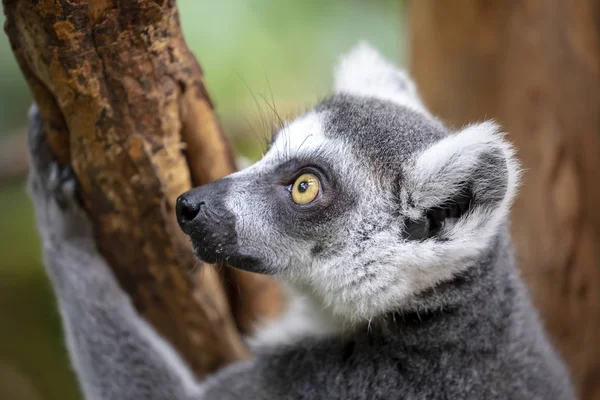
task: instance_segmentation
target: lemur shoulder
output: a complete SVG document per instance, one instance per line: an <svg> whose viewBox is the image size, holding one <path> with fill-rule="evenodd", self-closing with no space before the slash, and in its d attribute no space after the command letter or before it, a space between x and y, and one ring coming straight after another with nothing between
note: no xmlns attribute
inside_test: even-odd
<svg viewBox="0 0 600 400"><path fill-rule="evenodd" d="M60 169L46 144L39 115L33 107L30 118L31 190L43 245L45 265L60 307L69 353L86 399L495 399L575 399L567 371L546 336L519 275L509 236L509 209L518 186L520 171L513 148L493 121L474 124L454 132L428 112L408 74L396 68L364 43L342 58L336 70L334 93L308 112L278 129L264 158L244 170L182 194L176 204L179 225L189 236L196 255L208 263L223 261L239 269L274 276L291 288L290 308L279 321L259 331L254 359L233 365L204 380L196 380L178 354L137 313L95 247L91 226L75 197L76 180L68 168Z"/></svg>

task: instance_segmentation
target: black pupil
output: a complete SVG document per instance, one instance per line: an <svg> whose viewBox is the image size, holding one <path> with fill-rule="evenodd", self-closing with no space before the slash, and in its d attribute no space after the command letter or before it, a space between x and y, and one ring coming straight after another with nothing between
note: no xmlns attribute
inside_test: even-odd
<svg viewBox="0 0 600 400"><path fill-rule="evenodd" d="M298 191L301 193L303 193L307 191L309 185L307 181L302 181L298 186Z"/></svg>

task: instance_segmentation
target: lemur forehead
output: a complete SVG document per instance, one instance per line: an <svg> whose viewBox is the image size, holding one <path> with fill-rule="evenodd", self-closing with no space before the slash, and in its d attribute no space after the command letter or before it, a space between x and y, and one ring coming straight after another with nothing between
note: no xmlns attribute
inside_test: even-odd
<svg viewBox="0 0 600 400"><path fill-rule="evenodd" d="M417 152L446 136L449 132L442 124L430 116L393 102L372 97L337 94L320 103L314 110L300 117L282 128L276 135L265 160L280 161L296 157L330 156L339 158L342 152L352 152L357 158L373 164L378 168L391 165L400 166Z"/></svg>
<svg viewBox="0 0 600 400"><path fill-rule="evenodd" d="M324 124L325 116L321 113L312 111L284 126L276 133L271 146L263 160L280 162L291 158L300 157L308 157L325 152L331 151L332 144L325 134L324 129Z"/></svg>
<svg viewBox="0 0 600 400"><path fill-rule="evenodd" d="M430 116L388 100L384 100L373 97L338 94L324 101L316 107L316 112L323 116L323 130L325 137L345 142L357 158L370 162L374 162L379 167L389 165L400 165L409 159L417 152L422 150L446 136L450 133L440 122Z"/></svg>

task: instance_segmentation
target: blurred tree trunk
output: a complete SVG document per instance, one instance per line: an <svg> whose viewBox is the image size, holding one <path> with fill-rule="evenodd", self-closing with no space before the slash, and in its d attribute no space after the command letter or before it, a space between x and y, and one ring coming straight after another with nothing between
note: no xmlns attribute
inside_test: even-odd
<svg viewBox="0 0 600 400"><path fill-rule="evenodd" d="M420 0L409 2L410 65L425 101L431 109L449 124L458 127L467 123L490 118L497 119L517 147L525 169L525 181L513 211L513 231L522 269L547 328L568 364L582 399L600 399L600 67L600 3L592 0L555 0L547 2L528 0L514 2L474 0L453 1Z"/></svg>
<svg viewBox="0 0 600 400"><path fill-rule="evenodd" d="M6 22L5 28L15 54L45 121L45 131L62 163L71 162L81 184L81 198L95 225L99 248L114 270L122 286L132 297L138 310L178 349L200 376L213 371L226 363L249 356L238 331L248 331L258 315L267 317L278 312L281 303L277 286L267 278L225 268L220 280L215 268L198 268L187 240L177 227L173 205L178 195L191 187L217 179L236 170L230 147L223 134L204 86L202 71L184 41L174 0L91 0L73 1L3 0Z"/></svg>

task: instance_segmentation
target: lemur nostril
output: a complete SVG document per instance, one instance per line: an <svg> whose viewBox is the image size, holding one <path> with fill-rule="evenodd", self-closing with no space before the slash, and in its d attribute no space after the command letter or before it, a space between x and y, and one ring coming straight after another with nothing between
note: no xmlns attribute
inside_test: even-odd
<svg viewBox="0 0 600 400"><path fill-rule="evenodd" d="M199 211L199 207L192 206L188 208L183 209L182 216L187 220L193 220L197 215Z"/></svg>
<svg viewBox="0 0 600 400"><path fill-rule="evenodd" d="M198 214L201 208L202 202L196 203L181 195L177 200L176 205L176 212L178 220L181 223L192 221Z"/></svg>

